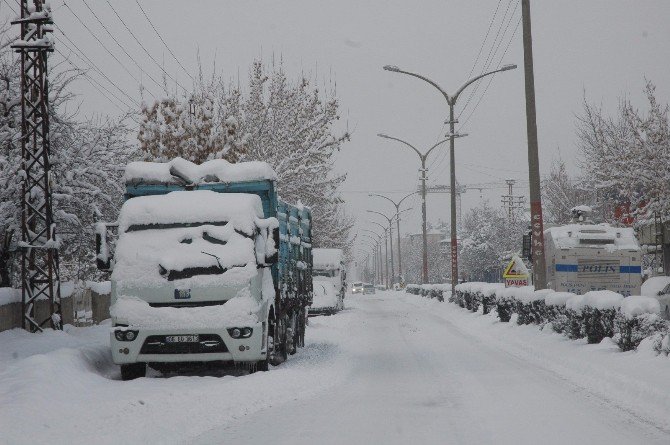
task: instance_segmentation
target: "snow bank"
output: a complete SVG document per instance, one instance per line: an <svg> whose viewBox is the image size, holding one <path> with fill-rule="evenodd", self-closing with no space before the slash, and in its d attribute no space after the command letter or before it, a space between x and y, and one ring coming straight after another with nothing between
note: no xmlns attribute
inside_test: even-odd
<svg viewBox="0 0 670 445"><path fill-rule="evenodd" d="M313 281L313 302L311 307L315 309L320 309L335 308L338 304L338 296L334 284L328 281L316 280Z"/></svg>
<svg viewBox="0 0 670 445"><path fill-rule="evenodd" d="M599 291L591 291L584 294L582 300L577 300L573 306L576 310L581 310L586 306L594 309L603 310L617 310L621 305L624 298L621 294L608 290L603 290Z"/></svg>
<svg viewBox="0 0 670 445"><path fill-rule="evenodd" d="M178 184L186 182L190 184L213 183L219 182L224 183L260 180L277 180L277 175L268 163L256 161L246 162L232 164L222 159L211 160L198 165L179 157L165 163L141 162L132 162L127 165L124 176L125 184Z"/></svg>
<svg viewBox="0 0 670 445"><path fill-rule="evenodd" d="M658 276L656 277L651 277L644 282L641 287L641 295L649 297L657 297L662 290L670 283L670 277L662 276Z"/></svg>
<svg viewBox="0 0 670 445"><path fill-rule="evenodd" d="M643 296L631 296L623 299L621 303L620 310L623 315L630 319L643 314L656 314L660 313L660 304L655 298Z"/></svg>
<svg viewBox="0 0 670 445"><path fill-rule="evenodd" d="M5 287L7 288L0 288L0 306L9 304L14 303L18 303L22 301L22 296L21 289L17 289L11 288Z"/></svg>
<svg viewBox="0 0 670 445"><path fill-rule="evenodd" d="M547 294L545 298L545 304L548 306L565 306L568 299L574 296L575 294L567 292L552 292Z"/></svg>
<svg viewBox="0 0 670 445"><path fill-rule="evenodd" d="M94 281L86 281L86 286L95 293L99 295L107 295L111 294L111 281L96 282Z"/></svg>
<svg viewBox="0 0 670 445"><path fill-rule="evenodd" d="M248 288L244 288L235 296L222 305L213 306L181 308L167 307L151 307L146 301L130 296L119 296L115 304L110 307L111 316L132 326L153 329L183 328L190 329L238 326L248 326L260 322L256 314L260 309L259 302L251 296Z"/></svg>
<svg viewBox="0 0 670 445"><path fill-rule="evenodd" d="M316 248L312 250L313 260L313 268L325 270L328 269L339 269L343 260L343 253L341 249L321 248Z"/></svg>

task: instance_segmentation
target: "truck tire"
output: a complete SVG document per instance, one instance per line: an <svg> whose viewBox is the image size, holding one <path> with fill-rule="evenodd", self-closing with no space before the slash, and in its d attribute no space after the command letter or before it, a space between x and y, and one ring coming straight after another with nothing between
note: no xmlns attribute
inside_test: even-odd
<svg viewBox="0 0 670 445"><path fill-rule="evenodd" d="M121 371L121 376L123 381L133 380L137 378L144 377L146 376L146 364L142 363L134 363L130 364L120 365Z"/></svg>

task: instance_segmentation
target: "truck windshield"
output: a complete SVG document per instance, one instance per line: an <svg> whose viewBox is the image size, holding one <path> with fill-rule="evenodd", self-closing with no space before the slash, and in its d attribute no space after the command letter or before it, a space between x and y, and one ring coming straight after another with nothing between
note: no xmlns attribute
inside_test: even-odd
<svg viewBox="0 0 670 445"><path fill-rule="evenodd" d="M113 272L116 279L143 280L149 285L201 276L223 275L236 269L245 268L256 269L256 258L254 245L255 237L238 230L226 222L208 222L204 223L132 224L119 238L116 250L116 264Z"/></svg>

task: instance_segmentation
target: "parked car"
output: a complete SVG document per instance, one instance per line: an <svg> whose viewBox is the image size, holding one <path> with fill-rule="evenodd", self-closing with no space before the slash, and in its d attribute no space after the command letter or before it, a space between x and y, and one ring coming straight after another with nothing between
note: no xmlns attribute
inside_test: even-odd
<svg viewBox="0 0 670 445"><path fill-rule="evenodd" d="M375 294L376 292L375 286L371 284L364 284L363 287L363 294Z"/></svg>
<svg viewBox="0 0 670 445"><path fill-rule="evenodd" d="M641 295L655 298L660 302L661 315L666 319L670 320L670 277L664 276L659 276L655 277L651 277L644 282L641 287Z"/></svg>
<svg viewBox="0 0 670 445"><path fill-rule="evenodd" d="M362 282L356 282L352 284L352 294L361 293L363 293L364 285Z"/></svg>
<svg viewBox="0 0 670 445"><path fill-rule="evenodd" d="M375 286L376 289L382 291L388 290L386 286L382 284L379 284Z"/></svg>

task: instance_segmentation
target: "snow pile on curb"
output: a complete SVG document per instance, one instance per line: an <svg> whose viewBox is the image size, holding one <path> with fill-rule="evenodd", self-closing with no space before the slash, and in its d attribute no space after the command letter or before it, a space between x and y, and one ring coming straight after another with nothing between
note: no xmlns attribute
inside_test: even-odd
<svg viewBox="0 0 670 445"><path fill-rule="evenodd" d="M658 353L670 353L670 325L659 317L660 308L658 301L653 298L636 296L624 298L621 294L606 290L588 292L583 295L547 290L536 291L531 287L505 288L499 283L480 283L472 282L457 285L455 294L448 300L476 313L481 306L483 315L495 308L500 321L507 322L512 321L514 314L517 325L535 324L544 329L546 325L555 332L564 334L571 339L585 339L592 344L599 343L606 338L612 338L623 351L635 349L644 341L651 344L651 348Z"/></svg>

